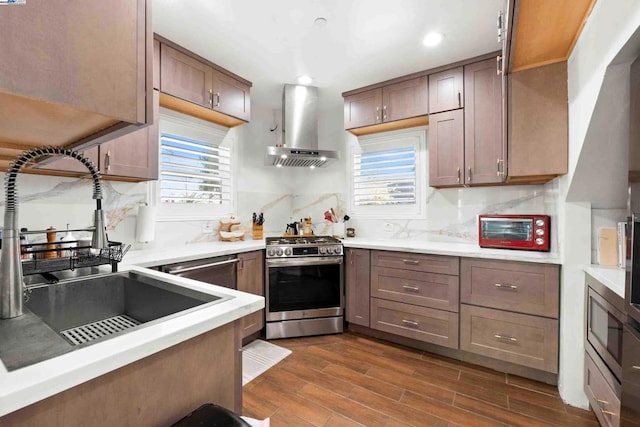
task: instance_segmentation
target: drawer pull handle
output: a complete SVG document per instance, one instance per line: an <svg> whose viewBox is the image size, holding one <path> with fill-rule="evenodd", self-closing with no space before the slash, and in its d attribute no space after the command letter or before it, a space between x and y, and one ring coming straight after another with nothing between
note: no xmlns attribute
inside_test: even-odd
<svg viewBox="0 0 640 427"><path fill-rule="evenodd" d="M404 259L402 260L404 264L417 265L419 264L419 261L417 260L408 259Z"/></svg>
<svg viewBox="0 0 640 427"><path fill-rule="evenodd" d="M419 287L407 285L406 284L402 286L404 290L413 292L417 292L419 291Z"/></svg>
<svg viewBox="0 0 640 427"><path fill-rule="evenodd" d="M617 415L615 412L603 410L601 412L606 415L614 416L618 416Z"/></svg>
<svg viewBox="0 0 640 427"><path fill-rule="evenodd" d="M496 334L494 336L497 340L502 341L509 343L515 343L517 342L517 338L504 335Z"/></svg>
<svg viewBox="0 0 640 427"><path fill-rule="evenodd" d="M403 323L407 325L413 326L414 327L418 327L419 325L419 323L415 321L403 319L402 322Z"/></svg>
<svg viewBox="0 0 640 427"><path fill-rule="evenodd" d="M633 365L632 368L632 369L636 370L640 370L640 366Z"/></svg>
<svg viewBox="0 0 640 427"><path fill-rule="evenodd" d="M496 282L495 287L498 289L504 290L515 291L519 288L518 287L517 285L509 285L497 283Z"/></svg>
<svg viewBox="0 0 640 427"><path fill-rule="evenodd" d="M597 399L595 400L602 406L608 405L610 403L608 402L603 400Z"/></svg>

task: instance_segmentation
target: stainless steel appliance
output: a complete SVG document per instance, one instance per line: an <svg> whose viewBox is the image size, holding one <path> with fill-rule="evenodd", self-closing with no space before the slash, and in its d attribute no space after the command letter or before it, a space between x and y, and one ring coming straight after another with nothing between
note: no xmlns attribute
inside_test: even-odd
<svg viewBox="0 0 640 427"><path fill-rule="evenodd" d="M227 255L218 257L208 258L160 266L160 271L179 276L225 287L233 289L237 289L236 281L237 277L237 266L238 260L235 255Z"/></svg>
<svg viewBox="0 0 640 427"><path fill-rule="evenodd" d="M542 251L550 251L550 217L546 215L521 215L501 214L479 215L479 243L480 247L511 249L516 249Z"/></svg>
<svg viewBox="0 0 640 427"><path fill-rule="evenodd" d="M625 294L627 317L627 322L624 327L622 350L622 384L620 426L640 426L640 213L636 210L638 201L637 183L631 183L629 206L632 211L628 219L626 276L625 285Z"/></svg>
<svg viewBox="0 0 640 427"><path fill-rule="evenodd" d="M316 236L308 237L266 238L265 274L266 304L266 339L339 333L343 331L344 310L343 248L340 241L332 237Z"/></svg>
<svg viewBox="0 0 640 427"><path fill-rule="evenodd" d="M620 387L622 350L623 326L626 319L624 312L624 300L598 282L587 276L587 316L586 320L587 324L586 336L587 340L586 350L594 360L600 358L614 375L615 379L610 386L619 391Z"/></svg>

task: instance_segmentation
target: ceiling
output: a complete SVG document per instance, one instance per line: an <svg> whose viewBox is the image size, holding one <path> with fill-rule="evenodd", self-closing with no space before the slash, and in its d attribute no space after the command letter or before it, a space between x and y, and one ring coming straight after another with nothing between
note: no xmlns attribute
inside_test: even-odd
<svg viewBox="0 0 640 427"><path fill-rule="evenodd" d="M295 83L297 76L307 74L313 78L312 85L319 87L321 108L325 109L342 104L342 92L419 71L451 63L500 49L497 39L496 18L504 4L503 0L242 0L153 0L153 28L156 33L253 82L251 102L275 108L280 107L283 83ZM434 48L423 47L422 40L427 33L436 30L446 35L442 44ZM324 26L313 24L319 16L328 21Z"/></svg>

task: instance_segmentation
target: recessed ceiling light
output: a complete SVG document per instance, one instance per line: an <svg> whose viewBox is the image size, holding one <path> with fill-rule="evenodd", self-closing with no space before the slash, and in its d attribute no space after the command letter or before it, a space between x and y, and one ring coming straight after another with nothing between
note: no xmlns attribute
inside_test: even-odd
<svg viewBox="0 0 640 427"><path fill-rule="evenodd" d="M277 165L276 163L276 167L280 168L281 166L282 168L282 164L278 163Z"/></svg>
<svg viewBox="0 0 640 427"><path fill-rule="evenodd" d="M326 156L321 156L323 157L320 157L321 162L322 161L326 161L327 160Z"/></svg>
<svg viewBox="0 0 640 427"><path fill-rule="evenodd" d="M315 165L311 165L310 168L311 169L315 169Z"/></svg>
<svg viewBox="0 0 640 427"><path fill-rule="evenodd" d="M308 85L312 82L312 78L306 75L300 75L302 76L298 76L297 79L298 83L302 85Z"/></svg>
<svg viewBox="0 0 640 427"><path fill-rule="evenodd" d="M428 47L433 47L439 45L442 41L444 37L445 36L441 33L437 32L430 32L423 40L423 44Z"/></svg>
<svg viewBox="0 0 640 427"><path fill-rule="evenodd" d="M279 156L283 159L286 159L287 157L287 155L285 154L281 154L281 156Z"/></svg>

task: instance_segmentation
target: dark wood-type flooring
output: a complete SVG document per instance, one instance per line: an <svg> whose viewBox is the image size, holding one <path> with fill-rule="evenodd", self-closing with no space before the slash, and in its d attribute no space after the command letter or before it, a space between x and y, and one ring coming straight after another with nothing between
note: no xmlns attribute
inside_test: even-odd
<svg viewBox="0 0 640 427"><path fill-rule="evenodd" d="M408 348L395 345L351 333L335 335L278 340L273 343L292 350L292 354L243 388L243 415L261 419L271 416L271 427L287 426L475 426L599 426L591 411L574 408L563 403L556 387Z"/></svg>

